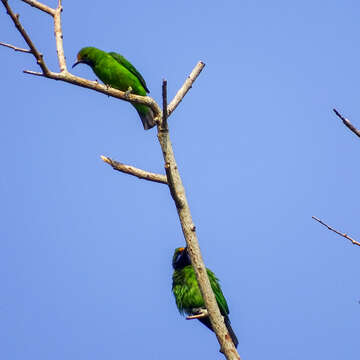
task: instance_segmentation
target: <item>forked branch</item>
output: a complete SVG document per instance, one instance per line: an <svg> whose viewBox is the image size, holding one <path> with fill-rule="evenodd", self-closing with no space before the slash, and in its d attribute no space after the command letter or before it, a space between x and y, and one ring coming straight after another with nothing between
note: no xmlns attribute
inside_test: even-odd
<svg viewBox="0 0 360 360"><path fill-rule="evenodd" d="M15 26L16 27L31 50L31 52L34 56L44 75L46 75L50 73L43 59L43 55L38 51L31 39L21 24L19 20L19 15L14 13L10 7L7 0L1 0L1 1L6 9L8 14L12 20Z"/></svg>
<svg viewBox="0 0 360 360"><path fill-rule="evenodd" d="M60 73L50 71L45 62L41 53L40 53L22 25L17 14L16 15L9 5L7 0L0 0L3 4L17 29L28 45L32 54L35 58L37 63L43 72L37 72L28 70L24 70L25 73L37 76L42 76L50 79L63 81L75 85L94 90L115 98L121 99L125 101L135 103L147 105L153 110L157 122L161 121L162 112L155 100L150 97L131 94L127 94L124 92L101 84L96 81L92 81L70 74L67 70L66 62L63 47L63 38L61 26L61 10L62 12L61 0L59 0L57 9L53 9L37 1L27 0L23 0L23 1L36 8L50 15L54 18L54 25L58 60L60 68Z"/></svg>

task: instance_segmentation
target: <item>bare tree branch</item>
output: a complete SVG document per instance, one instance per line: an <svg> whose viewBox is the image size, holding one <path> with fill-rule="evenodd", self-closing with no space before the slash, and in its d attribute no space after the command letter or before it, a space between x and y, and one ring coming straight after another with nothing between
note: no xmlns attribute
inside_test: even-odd
<svg viewBox="0 0 360 360"><path fill-rule="evenodd" d="M178 168L169 135L169 130L158 126L158 138L163 154L169 189L175 203L188 251L205 304L207 310L209 314L209 318L213 329L221 346L220 351L225 355L228 360L239 360L240 357L233 343L226 327L213 292L210 283L201 253L196 233L196 228L193 222L185 191ZM195 73L199 74L205 64L199 62L191 74ZM189 89L191 85L189 85L186 90L177 92L183 94L178 102L178 104ZM198 75L197 75L190 80L192 84ZM184 83L183 88L187 86ZM174 105L174 109L178 105Z"/></svg>
<svg viewBox="0 0 360 360"><path fill-rule="evenodd" d="M47 13L52 16L54 16L56 10L52 8L37 1L33 0L21 0L24 2L42 11Z"/></svg>
<svg viewBox="0 0 360 360"><path fill-rule="evenodd" d="M352 124L348 119L344 117L335 109L333 109L334 113L343 121L344 125L348 127L351 131L359 137L360 137L360 130L359 130L353 125Z"/></svg>
<svg viewBox="0 0 360 360"><path fill-rule="evenodd" d="M56 42L57 54L60 68L60 72L67 71L67 69L64 52L63 47L63 37L61 23L61 13L63 10L62 4L62 0L58 0L58 5L56 9L54 9L34 0L21 0L24 2L34 7L47 13L53 17L54 21L54 31Z"/></svg>
<svg viewBox="0 0 360 360"><path fill-rule="evenodd" d="M138 178L150 181L155 182L166 184L167 184L167 179L165 175L148 172L144 170L128 165L121 163L111 159L111 158L103 156L100 156L102 160L112 166L113 169L124 173L138 177Z"/></svg>
<svg viewBox="0 0 360 360"><path fill-rule="evenodd" d="M171 114L176 108L182 100L188 91L189 91L196 79L198 77L205 65L202 61L199 61L190 74L184 83L168 106L168 116L172 115Z"/></svg>
<svg viewBox="0 0 360 360"><path fill-rule="evenodd" d="M360 242L358 242L353 239L346 234L347 233L342 233L336 230L325 223L316 217L314 216L312 216L313 219L317 221L321 224L326 227L330 230L343 237L352 242L352 244L359 246L360 246Z"/></svg>
<svg viewBox="0 0 360 360"><path fill-rule="evenodd" d="M61 72L67 72L67 68L66 63L63 46L63 36L61 24L61 13L63 10L61 0L58 0L58 6L54 14L54 30L56 42L57 54L59 63L60 71Z"/></svg>
<svg viewBox="0 0 360 360"><path fill-rule="evenodd" d="M16 27L28 45L31 50L32 53L35 57L39 66L40 66L43 72L46 76L49 72L49 71L43 59L43 58L42 54L38 51L30 38L25 30L21 24L19 20L19 15L14 13L10 7L7 0L1 0L13 22Z"/></svg>
<svg viewBox="0 0 360 360"><path fill-rule="evenodd" d="M152 108L157 118L161 117L162 112L155 100L150 97L146 96L142 96L133 94L126 94L126 92L121 91L117 89L101 84L97 81L93 81L82 78L66 72L60 73L49 72L48 74L44 75L46 78L63 81L69 83L82 87L97 91L106 95L123 100L128 102L142 104L146 105ZM38 73L25 70L24 72L28 74L37 75L41 75Z"/></svg>
<svg viewBox="0 0 360 360"><path fill-rule="evenodd" d="M175 188L173 176L172 172L170 170L170 164L166 162L164 166L167 178L167 181L169 185L169 189L172 197L174 201L177 208L181 208L184 206L182 198L180 198L178 194L175 190Z"/></svg>
<svg viewBox="0 0 360 360"><path fill-rule="evenodd" d="M33 71L29 70L23 70L23 73L42 77L47 77L46 75L40 72Z"/></svg>
<svg viewBox="0 0 360 360"><path fill-rule="evenodd" d="M60 14L62 9L60 0L56 11L37 1L27 0L23 1L53 16L58 57L61 72L57 73L50 71L45 64L42 56L38 51L20 23L18 18L9 7L7 0L1 0L17 28L29 46L43 72L42 74L37 72L27 70L23 72L29 74L66 82L103 93L110 96L134 103L147 105L154 111L158 128L158 139L162 149L167 177L167 183L175 203L190 257L212 326L222 350L228 360L239 360L240 358L225 325L224 320L220 312L208 278L207 272L202 258L196 234L196 228L193 223L183 184L178 169L169 135L168 128L162 129L162 111L154 99L131 94L100 84L96 81L90 81L70 74L66 69L66 64L63 50ZM167 108L167 118L173 112L189 90L205 65L200 61L195 67L183 85ZM126 166L129 174L150 180L147 176L138 176L142 170ZM103 157L103 160L117 169L113 160ZM166 84L163 93L163 100L166 95ZM158 176L163 176L158 174L152 174Z"/></svg>
<svg viewBox="0 0 360 360"><path fill-rule="evenodd" d="M15 51L27 53L31 53L31 50L18 47L17 47L13 45L1 42L0 41L0 45L6 47L13 49Z"/></svg>

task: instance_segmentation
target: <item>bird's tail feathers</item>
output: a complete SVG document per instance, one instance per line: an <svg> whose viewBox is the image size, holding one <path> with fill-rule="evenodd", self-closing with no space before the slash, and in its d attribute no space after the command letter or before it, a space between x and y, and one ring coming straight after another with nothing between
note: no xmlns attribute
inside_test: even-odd
<svg viewBox="0 0 360 360"><path fill-rule="evenodd" d="M138 113L141 119L144 129L146 130L150 129L156 125L156 123L154 119L154 115L153 111L150 107L146 107L146 111L143 111L142 107L141 110L137 108Z"/></svg>
<svg viewBox="0 0 360 360"><path fill-rule="evenodd" d="M211 325L209 317L205 317L203 318L199 318L198 320L212 331L213 331L212 325Z"/></svg>
<svg viewBox="0 0 360 360"><path fill-rule="evenodd" d="M237 348L238 344L239 343L237 338L231 326L230 321L228 317L225 317L225 324L229 332L231 338L233 342L235 347Z"/></svg>

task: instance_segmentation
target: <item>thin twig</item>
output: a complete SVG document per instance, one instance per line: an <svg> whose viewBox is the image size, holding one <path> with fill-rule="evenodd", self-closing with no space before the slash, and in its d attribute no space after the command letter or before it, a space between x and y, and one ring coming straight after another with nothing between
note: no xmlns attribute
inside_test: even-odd
<svg viewBox="0 0 360 360"><path fill-rule="evenodd" d="M37 76L46 77L47 77L46 75L40 72L33 71L29 70L23 70L23 73Z"/></svg>
<svg viewBox="0 0 360 360"><path fill-rule="evenodd" d="M128 165L121 163L111 159L111 158L103 156L100 156L102 160L112 166L113 169L127 174L132 175L141 179L159 183L167 184L167 179L165 175L148 172L144 170Z"/></svg>
<svg viewBox="0 0 360 360"><path fill-rule="evenodd" d="M344 125L348 127L351 131L359 137L360 137L360 130L355 127L348 119L344 117L335 109L333 109L334 113L343 121Z"/></svg>
<svg viewBox="0 0 360 360"><path fill-rule="evenodd" d="M206 64L201 61L199 61L190 74L186 80L173 99L168 106L168 118L170 115L176 108L182 100L188 91L189 91L196 79L198 77L205 65Z"/></svg>
<svg viewBox="0 0 360 360"><path fill-rule="evenodd" d="M33 0L21 0L24 2L38 9L47 13L52 16L54 16L56 10L52 8L37 1Z"/></svg>
<svg viewBox="0 0 360 360"><path fill-rule="evenodd" d="M167 131L168 129L167 120L168 116L167 107L167 80L165 79L163 79L162 87L162 91L163 107L163 113L161 125L161 130L163 131Z"/></svg>
<svg viewBox="0 0 360 360"><path fill-rule="evenodd" d="M14 24L30 48L32 53L36 59L38 64L41 68L44 74L48 74L50 72L47 67L43 59L43 58L42 54L38 51L27 33L21 24L19 20L19 15L14 13L10 7L7 0L1 0L7 11L7 12L13 21Z"/></svg>
<svg viewBox="0 0 360 360"><path fill-rule="evenodd" d="M15 51L27 53L31 53L31 50L18 47L17 47L13 45L1 42L0 41L0 45L6 47L13 49Z"/></svg>
<svg viewBox="0 0 360 360"><path fill-rule="evenodd" d="M330 230L343 237L352 242L352 244L359 246L360 246L360 242L357 241L348 236L346 233L342 233L331 227L316 217L314 216L312 216L313 219L317 221L321 224L326 227Z"/></svg>

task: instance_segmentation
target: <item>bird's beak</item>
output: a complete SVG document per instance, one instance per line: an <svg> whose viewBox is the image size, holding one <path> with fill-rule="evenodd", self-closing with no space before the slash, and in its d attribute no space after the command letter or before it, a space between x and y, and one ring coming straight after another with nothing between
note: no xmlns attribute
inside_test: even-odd
<svg viewBox="0 0 360 360"><path fill-rule="evenodd" d="M73 69L76 65L77 65L81 63L84 63L84 61L78 60L80 61L76 61L72 66Z"/></svg>

